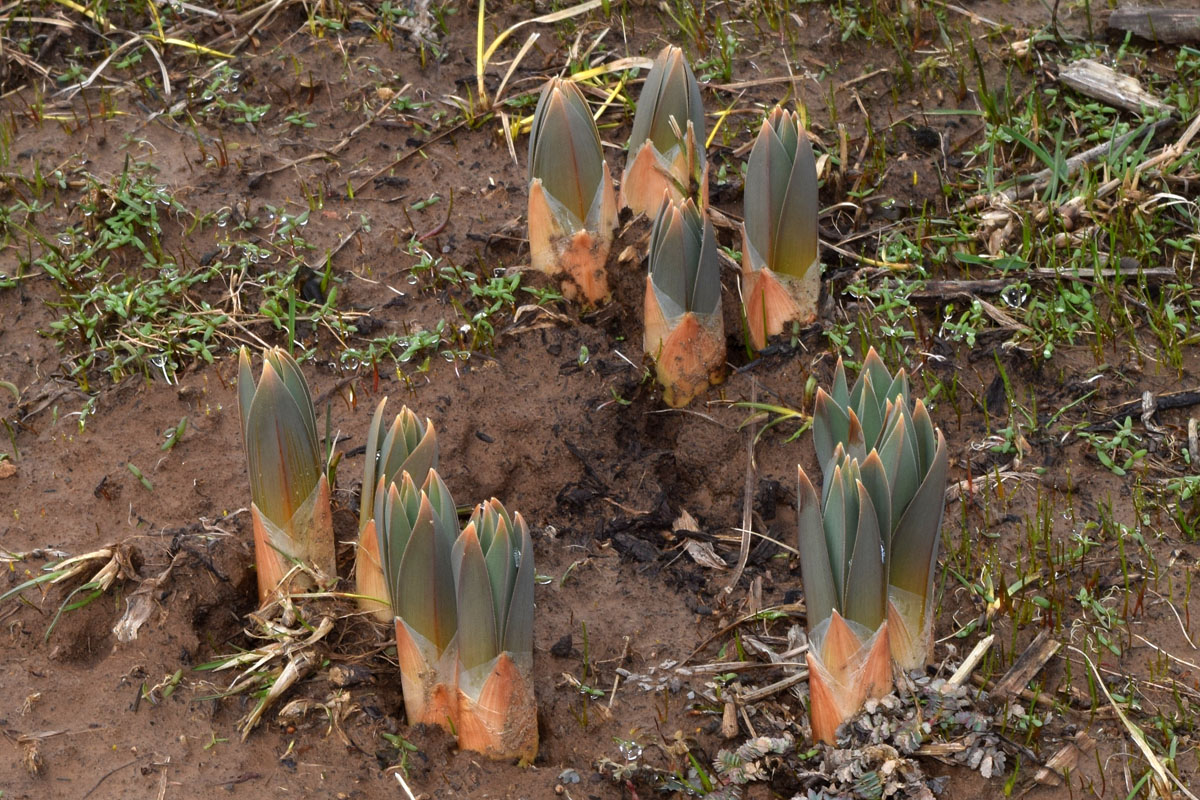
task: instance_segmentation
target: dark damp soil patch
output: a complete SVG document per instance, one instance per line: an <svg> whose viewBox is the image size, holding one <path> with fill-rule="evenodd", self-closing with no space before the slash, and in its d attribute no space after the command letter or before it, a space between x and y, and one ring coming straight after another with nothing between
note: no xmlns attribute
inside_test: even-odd
<svg viewBox="0 0 1200 800"><path fill-rule="evenodd" d="M500 119L475 107L475 6L435 4L317 4L283 3L263 16L167 18L187 41L239 51L228 63L176 45L162 51L174 92L167 98L154 56L101 70L90 89L73 91L108 55L94 20L53 3L32 4L61 25L8 20L0 74L3 180L0 190L0 453L2 592L36 576L47 561L119 544L135 556L109 591L51 621L94 570L1 604L0 723L13 754L0 765L3 798L112 798L199 795L377 798L401 796L389 769L402 761L415 793L451 797L646 797L749 734L805 722L802 700L785 690L746 710L736 741L723 740L712 675L676 676L670 666L735 659L751 637L780 646L803 598L794 556L796 465L818 472L810 444L788 421L761 437L747 486L749 400L809 413L813 381L828 386L837 354L877 344L893 366L906 363L949 440L952 490L943 531L935 668L958 662L985 632L997 637L977 676L995 681L1042 629L1069 645L1016 704L1041 710L1037 725L1010 714L1008 772L989 781L947 759L921 758L927 775L945 780L943 797L999 794L1006 778L1033 797L1127 796L1118 770L1134 747L1078 652L1095 660L1107 686L1188 784L1195 779L1196 668L1190 604L1196 514L1183 455L1195 406L1182 402L1144 417L1138 403L1196 385L1190 268L1165 278L1144 271L1183 263L1161 228L1146 228L1162 260L1115 288L1093 284L1097 315L1079 335L1057 332L1050 358L1038 331L1085 315L1075 304L1041 317L964 282L1008 275L935 254L948 248L981 253L996 239L1043 269L1051 258L1038 230L1067 234L1031 200L1011 232L990 230L965 198L983 190L984 95L1008 107L1015 127L1051 81L1035 58L1065 60L1069 45L1051 40L1041 3L921 4L897 26L879 4L724 4L688 32L669 14L641 3L548 26L509 80L508 122L533 109L518 102L603 34L598 53L647 57L674 40L708 73L707 112L732 109L710 147L712 205L735 223L741 212L740 166L764 107L798 96L831 164L822 187L826 289L818 324L782 338L755 359L743 349L734 261L723 266L728 379L687 410L665 409L641 352L647 221L624 219L609 264L614 301L594 312L543 299L554 282L517 269L526 263L524 135L509 150ZM236 408L234 347L286 343L288 303L300 301L293 338L309 355L304 368L342 456L334 498L342 575L351 563L368 414L384 394L435 420L445 479L461 504L496 496L531 523L537 563L535 662L542 750L530 770L459 754L447 734L406 725L390 634L342 601L314 601L307 611L336 618L315 671L290 691L243 743L236 728L255 698L219 697L235 675L196 668L259 642L247 633L255 599L246 477ZM157 207L158 230L113 248L104 278L53 278L143 177L179 205ZM103 298L119 276L164 294L154 331L100 301L66 322L74 293ZM1082 730L1098 747L1077 764L1069 789L1032 783L1036 767ZM1192 68L1178 50L1137 45L1130 60L1156 89ZM142 588L153 606L134 640L120 643L112 629ZM618 173L630 116L610 109L601 132ZM1030 152L998 144L1000 180L1044 167ZM144 253L186 275L212 269L210 278L172 296ZM119 3L108 12L116 31L154 31L140 5ZM1032 278L1032 297L1071 302L1080 281ZM731 593L747 491L757 537ZM952 288L888 287L910 260ZM490 11L486 37L536 13L528 5ZM491 314L487 287L517 273L521 287ZM1064 33L1085 38L1094 23L1075 8L1059 11ZM783 774L745 797L791 796L802 786ZM707 568L684 551L686 540L710 546L730 567ZM648 767L628 783L598 769L601 760ZM1157 318L1169 304L1187 330L1173 341ZM1104 451L1127 415L1138 440ZM731 625L751 611L784 606L783 617ZM742 247L734 224L717 226L722 247ZM1005 316L981 314L956 324L979 298ZM1125 122L1072 111L1073 126ZM490 66L485 86L495 93L508 61ZM1120 461L1141 452L1120 476L1097 455ZM307 709L280 720L274 713L291 700ZM1029 57L1011 47L1041 31ZM184 417L187 427L170 450L162 445ZM523 31L496 58L512 59ZM675 528L685 510L697 530ZM225 316L206 339L203 321ZM738 44L722 54L723 30Z"/></svg>

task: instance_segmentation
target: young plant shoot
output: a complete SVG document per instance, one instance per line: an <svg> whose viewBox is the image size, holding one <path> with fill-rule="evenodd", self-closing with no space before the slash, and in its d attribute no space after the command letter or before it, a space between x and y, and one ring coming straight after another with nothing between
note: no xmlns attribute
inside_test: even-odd
<svg viewBox="0 0 1200 800"><path fill-rule="evenodd" d="M603 157L601 141L587 103L574 82L552 77L544 86L533 117L529 151L529 236L532 267L547 274L564 276L563 295L593 306L609 297L606 264L617 216L615 192L609 169Z"/></svg>
<svg viewBox="0 0 1200 800"><path fill-rule="evenodd" d="M324 473L312 400L307 382L295 361L278 347L265 351L261 379L255 385L248 350L243 347L240 352L238 402L252 494L251 513L260 604L265 604L295 564L308 568L295 573L292 586L304 589L336 579L335 553L328 479Z"/></svg>
<svg viewBox="0 0 1200 800"><path fill-rule="evenodd" d="M452 549L459 612L458 681L458 739L460 747L500 759L517 759L525 765L532 762L538 750L538 736L532 668L534 577L533 548L528 528L519 513L511 517L501 503L495 498L478 506Z"/></svg>
<svg viewBox="0 0 1200 800"><path fill-rule="evenodd" d="M665 196L651 231L645 305L644 351L654 359L665 402L672 407L682 407L710 385L721 382L726 353L721 304L721 287L715 235L711 221L704 217L691 199L678 202Z"/></svg>
<svg viewBox="0 0 1200 800"><path fill-rule="evenodd" d="M831 395L818 390L814 411L813 435L817 456L828 480L841 452L864 462L872 453L880 459L886 477L889 525L881 526L888 561L889 635L892 657L902 670L920 669L929 658L932 641L932 588L944 503L948 459L944 434L934 426L923 401L911 402L907 377L903 368L893 377L872 347L853 387L848 389L844 367L839 359Z"/></svg>
<svg viewBox="0 0 1200 800"><path fill-rule="evenodd" d="M430 471L438 467L438 448L435 428L428 418L424 423L405 405L394 419L389 429L384 427L384 410L387 400L386 396L377 406L369 426L366 443L364 475L361 489L359 523L359 541L356 551L355 574L360 607L383 622L392 622L394 618L380 556L380 537L374 516L376 486L382 481L387 487L407 471L415 485L423 485Z"/></svg>
<svg viewBox="0 0 1200 800"><path fill-rule="evenodd" d="M781 333L789 322L807 324L815 321L820 287L820 267L818 255L818 198L816 169L811 144L795 113L776 107L763 123L749 158L745 182L742 288L747 324L752 345L761 351L769 337Z"/></svg>
<svg viewBox="0 0 1200 800"><path fill-rule="evenodd" d="M627 153L627 165L622 178L620 206L629 208L636 214L657 214L665 191L676 202L694 196L697 189L704 186L704 143L705 135L704 112L698 84L679 47L667 46L657 56L648 74L639 97Z"/></svg>
<svg viewBox="0 0 1200 800"><path fill-rule="evenodd" d="M863 460L868 451L878 447L884 428L884 421L888 403L899 398L906 408L910 403L910 390L906 372L902 367L894 378L872 346L865 357L861 371L853 386L849 388L843 361L838 358L830 394L819 388L814 402L813 439L818 461L826 478L830 470L836 445L841 444L850 456Z"/></svg>
<svg viewBox="0 0 1200 800"><path fill-rule="evenodd" d="M888 557L889 635L892 658L902 670L923 669L932 652L933 586L944 509L948 458L944 435L934 425L922 400L918 399L912 411L900 400L892 401L879 451L891 486L892 520Z"/></svg>
<svg viewBox="0 0 1200 800"><path fill-rule="evenodd" d="M889 523L886 477L878 455L873 453L861 464L839 447L832 470L826 479L823 502L819 502L816 491L802 468L798 468L798 541L810 642L807 660L809 669L810 711L814 739L833 744L838 727L857 712L866 699L886 695L891 689L891 664L888 641L887 570L882 534Z"/></svg>
<svg viewBox="0 0 1200 800"><path fill-rule="evenodd" d="M457 727L458 711L455 674L458 620L451 552L458 534L456 509L451 495L435 470L429 470L423 487L418 489L409 473L403 472L398 480L385 485L382 477L377 484L374 499L374 517L380 533L380 554L390 605L394 612L397 648L406 712L410 724L425 723L453 730Z"/></svg>

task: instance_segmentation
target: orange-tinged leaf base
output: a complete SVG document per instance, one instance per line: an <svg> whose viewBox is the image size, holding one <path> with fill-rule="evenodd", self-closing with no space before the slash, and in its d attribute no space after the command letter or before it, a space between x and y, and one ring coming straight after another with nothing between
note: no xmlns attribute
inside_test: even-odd
<svg viewBox="0 0 1200 800"><path fill-rule="evenodd" d="M809 652L806 657L809 669L810 715L813 739L830 744L835 744L837 728L845 721L837 695L840 686L835 683L813 653Z"/></svg>
<svg viewBox="0 0 1200 800"><path fill-rule="evenodd" d="M562 293L569 300L593 306L607 301L610 296L606 270L606 265L611 239L604 241L597 238L590 232L583 229L569 238L560 253L558 265L563 276Z"/></svg>
<svg viewBox="0 0 1200 800"><path fill-rule="evenodd" d="M834 609L829 625L822 638L818 652L822 663L835 681L839 683L848 683L856 666L857 658L863 643L847 624L839 612Z"/></svg>
<svg viewBox="0 0 1200 800"><path fill-rule="evenodd" d="M769 337L782 333L790 323L797 322L802 325L811 324L816 318L820 284L820 265L814 265L802 277L796 278L772 271L768 268L751 269L745 256L742 277L742 291L751 343L754 348L760 350L766 346Z"/></svg>
<svg viewBox="0 0 1200 800"><path fill-rule="evenodd" d="M307 565L325 580L332 582L336 577L336 569L329 486L326 476L322 475L309 497L295 511L286 528L277 527L252 503L251 512L260 605L265 605L292 567L294 561L299 561ZM303 572L295 572L290 590L306 590L314 587L315 583L309 575Z"/></svg>
<svg viewBox="0 0 1200 800"><path fill-rule="evenodd" d="M810 696L810 712L814 739L834 745L837 728L857 713L866 699L882 697L892 689L892 679L888 627L886 621L867 641L861 641L836 610L816 650L808 653Z"/></svg>
<svg viewBox="0 0 1200 800"><path fill-rule="evenodd" d="M605 164L603 179L602 206L599 217L599 230L564 230L552 212L542 182L536 179L530 183L528 216L531 265L535 269L550 275L561 275L564 279L562 290L565 297L591 305L599 305L611 296L607 280L606 265L611 245L616 216L615 193Z"/></svg>
<svg viewBox="0 0 1200 800"><path fill-rule="evenodd" d="M664 316L649 275L646 283L644 350L655 359L657 379L663 387L664 401L673 408L682 407L710 386L719 384L723 380L726 353L722 319L719 311L703 319L690 311L674 321L668 321Z"/></svg>
<svg viewBox="0 0 1200 800"><path fill-rule="evenodd" d="M260 608L266 604L290 567L284 556L270 545L271 538L267 530L268 523L256 506L252 502L251 513L255 552L255 560ZM307 580L307 576L297 575L299 581Z"/></svg>
<svg viewBox="0 0 1200 800"><path fill-rule="evenodd" d="M932 648L932 615L927 612L923 599L892 585L889 589L888 619L891 656L901 670L907 671L923 669L927 664Z"/></svg>
<svg viewBox="0 0 1200 800"><path fill-rule="evenodd" d="M356 592L359 596L358 605L363 611L372 614L378 621L386 623L392 621L394 617L388 598L388 591L381 564L375 521L371 519L361 531L356 549L355 570Z"/></svg>
<svg viewBox="0 0 1200 800"><path fill-rule="evenodd" d="M398 660L401 672L401 680L407 718L410 724L437 725L448 731L453 731L458 725L458 707L453 674L448 674L447 665L453 664L453 653L444 654L437 664L429 664L421 652L420 648L402 621L398 617L395 621Z"/></svg>
<svg viewBox="0 0 1200 800"><path fill-rule="evenodd" d="M892 689L893 681L891 656L889 646L890 636L888 623L884 622L869 642L869 648L862 663L861 672L857 679L863 688L863 699L885 697Z"/></svg>
<svg viewBox="0 0 1200 800"><path fill-rule="evenodd" d="M507 653L501 653L485 682L478 698L473 699L460 689L458 693L459 710L458 741L461 749L475 751L495 759L517 759L523 764L532 763L539 749L536 701L531 677L523 674Z"/></svg>
<svg viewBox="0 0 1200 800"><path fill-rule="evenodd" d="M666 164L648 139L638 152L627 164L622 180L618 207L627 207L635 214L644 214L653 219L664 201L664 192L677 202L684 200L680 188L688 183L686 155L674 164Z"/></svg>
<svg viewBox="0 0 1200 800"><path fill-rule="evenodd" d="M312 493L296 511L291 520L292 536L297 546L295 557L309 566L321 576L323 584L331 584L336 578L336 557L331 508L330 489L327 476L322 475Z"/></svg>

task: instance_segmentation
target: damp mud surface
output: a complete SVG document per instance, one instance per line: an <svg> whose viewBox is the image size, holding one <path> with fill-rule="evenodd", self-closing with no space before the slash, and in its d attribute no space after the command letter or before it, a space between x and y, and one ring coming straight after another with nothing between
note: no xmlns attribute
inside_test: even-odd
<svg viewBox="0 0 1200 800"><path fill-rule="evenodd" d="M1125 294L1095 292L1094 320L1046 354L1021 313L981 283L1008 277L967 260L922 260L941 246L934 220L991 213L966 210L985 124L980 86L1029 104L1048 88L1036 48L1057 48L1048 33L1014 67L1012 47L1051 25L1046 5L1030 2L856 6L840 3L615 3L566 20L520 27L482 74L491 109L476 86L476 5L461 3L284 3L163 12L162 26L202 48L167 44L143 3L109 4L105 20L48 2L7 7L0 108L4 149L0 262L0 550L3 594L69 556L91 556L76 574L11 593L0 605L0 798L48 800L205 797L385 798L426 797L607 799L701 794L719 750L786 731L808 752L805 681L736 702L796 671L769 662L805 624L796 541L796 467L819 474L806 424L814 385L829 386L839 353L854 362L873 343L893 368L905 365L949 442L950 481L936 588L934 676L947 677L985 634L996 639L967 686L991 687L1043 630L1063 645L1014 697L991 706L1007 757L1004 770L986 780L944 748L914 757L943 796L1124 797L1151 769L1129 731L1132 724L1184 786L1198 781L1194 726L1200 669L1188 603L1196 565L1192 501L1168 484L1195 472L1183 462L1198 368L1192 343L1169 359L1145 309L1118 315ZM227 656L260 647L247 473L236 400L237 346L287 345L290 338L313 390L321 432L337 461L333 497L341 576L351 573L366 428L380 398L431 418L439 434L442 475L460 506L496 497L530 523L537 564L534 665L541 747L532 766L492 762L456 749L452 736L406 724L391 633L342 597L297 600L297 631L329 617L333 628L309 649L316 662L243 737L241 727L287 658L273 659L245 692L227 693L245 667L211 668ZM623 217L609 262L612 302L591 311L554 298L556 281L526 270L526 134L519 130L545 77L629 57L652 58L665 43L682 44L701 76L710 131L710 195L721 246L728 359L724 381L681 410L665 406L641 344L648 221ZM819 320L752 354L744 347L736 271L744 160L764 112L777 102L803 105L822 160L823 289ZM603 73L589 89L612 172L620 174L641 72ZM1138 285L1191 300L1187 261L1166 253ZM801 796L821 780L783 767L743 790L747 798ZM484 39L555 8L527 3L487 8ZM1063 35L1111 43L1080 7L1062 7L1057 22ZM1071 741L1086 741L1064 780L1038 771ZM981 224L952 248L988 255L996 237ZM136 223L125 240L116 219L134 201L158 229ZM1146 46L1146 68L1173 64L1178 48ZM898 317L880 290L909 281ZM1079 281L1045 277L1019 283L1034 293ZM894 15L905 45L886 39L878 14ZM1035 158L1012 159L1006 177L1040 170ZM954 325L974 308L972 336ZM530 32L541 34L507 74ZM84 253L104 230L106 251ZM136 32L142 40L101 62Z"/></svg>

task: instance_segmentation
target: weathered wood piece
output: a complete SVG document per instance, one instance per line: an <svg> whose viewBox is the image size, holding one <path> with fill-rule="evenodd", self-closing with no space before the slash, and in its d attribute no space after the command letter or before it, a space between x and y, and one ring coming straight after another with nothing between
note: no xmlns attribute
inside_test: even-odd
<svg viewBox="0 0 1200 800"><path fill-rule="evenodd" d="M1114 107L1138 114L1144 114L1148 111L1172 113L1175 109L1145 90L1136 78L1118 73L1112 68L1090 59L1081 59L1064 66L1059 73L1059 81L1085 95Z"/></svg>
<svg viewBox="0 0 1200 800"><path fill-rule="evenodd" d="M1108 20L1109 29L1124 32L1130 32L1143 39L1166 44L1179 44L1193 42L1200 42L1200 9L1149 8L1133 6L1123 6L1113 11Z"/></svg>
<svg viewBox="0 0 1200 800"><path fill-rule="evenodd" d="M1053 638L1047 631L1043 630L1035 638L1003 677L993 686L990 695L993 700L1000 702L1019 694L1033 677L1061 647L1061 643Z"/></svg>
<svg viewBox="0 0 1200 800"><path fill-rule="evenodd" d="M990 634L978 642L963 662L946 683L947 689L963 685L990 649L995 641L995 634Z"/></svg>
<svg viewBox="0 0 1200 800"><path fill-rule="evenodd" d="M1062 785L1063 779L1068 778L1075 769L1082 758L1090 754L1095 748L1095 741L1084 731L1079 731L1072 740L1067 741L1045 764L1035 775L1033 780L1041 785L1056 786Z"/></svg>

